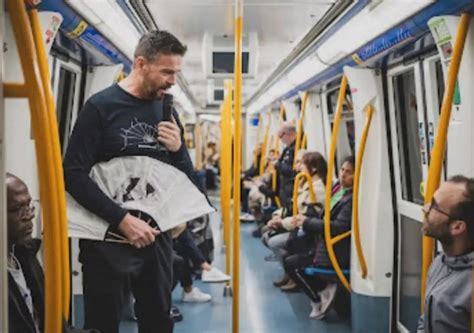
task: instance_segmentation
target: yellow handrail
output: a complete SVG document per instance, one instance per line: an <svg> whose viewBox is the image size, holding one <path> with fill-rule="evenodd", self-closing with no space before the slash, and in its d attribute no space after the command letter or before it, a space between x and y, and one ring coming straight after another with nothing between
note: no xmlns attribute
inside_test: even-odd
<svg viewBox="0 0 474 333"><path fill-rule="evenodd" d="M277 190L277 173L276 169L272 169L271 171L272 181L272 190L274 194L275 197L274 197L277 208L281 208L282 207L281 202L278 195Z"/></svg>
<svg viewBox="0 0 474 333"><path fill-rule="evenodd" d="M234 170L233 189L234 197L233 216L234 220L233 231L233 274L232 289L233 293L232 314L232 325L233 333L239 333L239 326L240 274L240 182L241 160L241 113L242 65L242 44L243 22L243 4L241 0L235 0L235 53L234 70L235 76L234 105L234 124L235 128L234 135Z"/></svg>
<svg viewBox="0 0 474 333"><path fill-rule="evenodd" d="M296 138L294 154L293 167L294 170L296 166L296 159L298 152L301 148L301 144L303 132L303 126L306 108L307 103L309 94L307 93L309 92L304 92L302 99L301 106L301 110L300 117L298 123Z"/></svg>
<svg viewBox="0 0 474 333"><path fill-rule="evenodd" d="M28 97L31 113L32 126L35 139L40 188L40 197L43 207L42 212L44 240L45 300L45 332L58 333L62 331L62 308L63 300L61 248L60 210L57 198L57 182L55 170L59 170L54 165L55 161L51 147L55 144L51 136L58 135L57 131L52 133L48 111L47 102L43 99L45 95L44 88L41 82L40 71L35 50L33 35L24 3L20 0L7 0L8 10L13 22L12 26L17 43L18 51L26 86L28 90Z"/></svg>
<svg viewBox="0 0 474 333"><path fill-rule="evenodd" d="M262 150L261 154L259 174L260 176L263 175L265 168L265 164L267 152L268 139L270 126L271 124L271 114L269 114L268 121L266 125L262 146Z"/></svg>
<svg viewBox="0 0 474 333"><path fill-rule="evenodd" d="M332 176L334 173L334 163L337 144L340 122L342 116L344 99L347 87L347 79L345 74L342 79L338 97L336 113L334 118L334 122L331 140L330 153L329 152L326 186L326 190L324 210L324 232L327 249L330 260L335 271L342 284L350 291L351 289L350 284L344 275L335 254L333 246L335 243L350 235L350 231L342 235L338 235L333 239L331 235L330 215L331 205L330 205L332 190Z"/></svg>
<svg viewBox="0 0 474 333"><path fill-rule="evenodd" d="M307 149L307 134L305 133L302 140L301 147L303 149Z"/></svg>
<svg viewBox="0 0 474 333"><path fill-rule="evenodd" d="M286 113L283 102L280 105L279 117L279 121L280 125L284 122L285 114ZM274 147L276 156L279 156L279 152L280 148L279 141L280 139L278 135L276 135L275 138ZM279 130L278 128L277 130Z"/></svg>
<svg viewBox="0 0 474 333"><path fill-rule="evenodd" d="M360 142L358 148L356 160L355 172L354 176L353 195L352 220L352 228L354 236L354 241L357 254L358 260L361 270L361 275L364 280L367 276L368 270L360 238L359 217L359 198L360 180L361 168L363 160L367 138L371 123L373 113L374 109L370 104L367 109L366 123L365 123Z"/></svg>
<svg viewBox="0 0 474 333"><path fill-rule="evenodd" d="M430 203L434 193L439 186L441 177L441 172L443 165L444 155L446 147L446 141L449 123L452 107L452 102L461 60L468 30L470 18L469 14L463 14L459 23L454 44L452 57L448 69L446 88L441 109L437 133L433 148L428 173L424 203ZM424 299L426 288L428 270L432 260L434 247L434 242L433 238L423 236L423 256L422 267L421 290L421 309L424 310Z"/></svg>
<svg viewBox="0 0 474 333"><path fill-rule="evenodd" d="M231 151L232 143L231 115L232 111L232 82L229 80L225 80L225 88L226 94L222 108L221 129L222 127L221 154L221 161L220 165L221 171L221 198L222 216L224 228L224 237L226 256L226 274L230 275L231 269L231 245L230 222L231 214L230 210L232 173L232 149ZM230 285L228 281L226 285Z"/></svg>
<svg viewBox="0 0 474 333"><path fill-rule="evenodd" d="M51 189L56 189L59 208L61 255L63 299L63 312L66 322L69 318L70 300L70 285L69 248L67 222L66 208L65 189L62 162L62 157L60 149L59 132L56 118L55 105L50 82L47 56L43 40L42 31L37 9L33 9L29 11L32 24L32 30L34 35L37 52L42 83L44 88L46 102L48 109L48 113L52 143L51 149L53 154L57 185Z"/></svg>
<svg viewBox="0 0 474 333"><path fill-rule="evenodd" d="M292 204L293 210L293 215L297 215L299 214L298 203L298 192L300 185L301 180L304 178L308 184L309 188L309 192L310 200L311 204L316 202L316 198L312 182L312 177L306 172L301 172L296 175L294 182L293 193L293 200Z"/></svg>

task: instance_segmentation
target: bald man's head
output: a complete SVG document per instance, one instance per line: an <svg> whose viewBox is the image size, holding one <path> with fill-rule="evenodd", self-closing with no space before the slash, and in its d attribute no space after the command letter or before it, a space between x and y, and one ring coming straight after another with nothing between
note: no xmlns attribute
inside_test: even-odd
<svg viewBox="0 0 474 333"><path fill-rule="evenodd" d="M6 177L7 195L7 211L8 233L8 242L10 247L19 244L23 244L31 240L33 225L32 221L34 217L34 211L31 206L31 202L32 200L26 184L19 178L13 174L7 173Z"/></svg>

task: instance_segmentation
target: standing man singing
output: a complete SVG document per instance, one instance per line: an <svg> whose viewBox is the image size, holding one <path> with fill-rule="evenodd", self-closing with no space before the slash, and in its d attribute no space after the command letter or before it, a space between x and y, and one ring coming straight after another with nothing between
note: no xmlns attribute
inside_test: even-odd
<svg viewBox="0 0 474 333"><path fill-rule="evenodd" d="M170 121L163 121L163 98L165 91L174 85L186 48L175 36L165 31L153 31L146 34L140 39L135 51L132 71L126 79L92 96L85 104L75 125L68 147L64 163L66 190L80 205L110 224L109 229L126 237L130 244L81 239L79 259L83 266L83 278L85 317L85 327L94 327L105 333L118 333L122 307L125 301L123 291L129 282L136 301L135 308L140 333L173 332L173 322L170 317L172 276L172 240L168 234L150 226L150 218L122 208L102 191L89 175L94 164L125 156L146 156L172 165L191 177L193 169L183 138L183 129L174 110Z"/></svg>

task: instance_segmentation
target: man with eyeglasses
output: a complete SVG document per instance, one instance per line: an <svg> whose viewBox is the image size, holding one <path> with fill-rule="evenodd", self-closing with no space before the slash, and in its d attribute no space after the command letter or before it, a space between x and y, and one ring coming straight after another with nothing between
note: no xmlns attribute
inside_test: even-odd
<svg viewBox="0 0 474 333"><path fill-rule="evenodd" d="M424 234L437 240L442 244L443 252L434 259L429 271L424 306L424 312L418 322L418 333L434 333L471 332L471 301L474 254L474 178L469 178L462 176L454 176L440 186L435 193L431 202L423 207L424 219L422 230Z"/></svg>

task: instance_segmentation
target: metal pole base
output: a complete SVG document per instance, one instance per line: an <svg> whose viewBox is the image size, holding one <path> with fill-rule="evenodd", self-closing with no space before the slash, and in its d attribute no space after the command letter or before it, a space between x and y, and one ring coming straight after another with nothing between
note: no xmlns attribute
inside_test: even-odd
<svg viewBox="0 0 474 333"><path fill-rule="evenodd" d="M224 285L223 296L226 297L231 297L233 296L232 289L230 285L226 285L225 287Z"/></svg>

